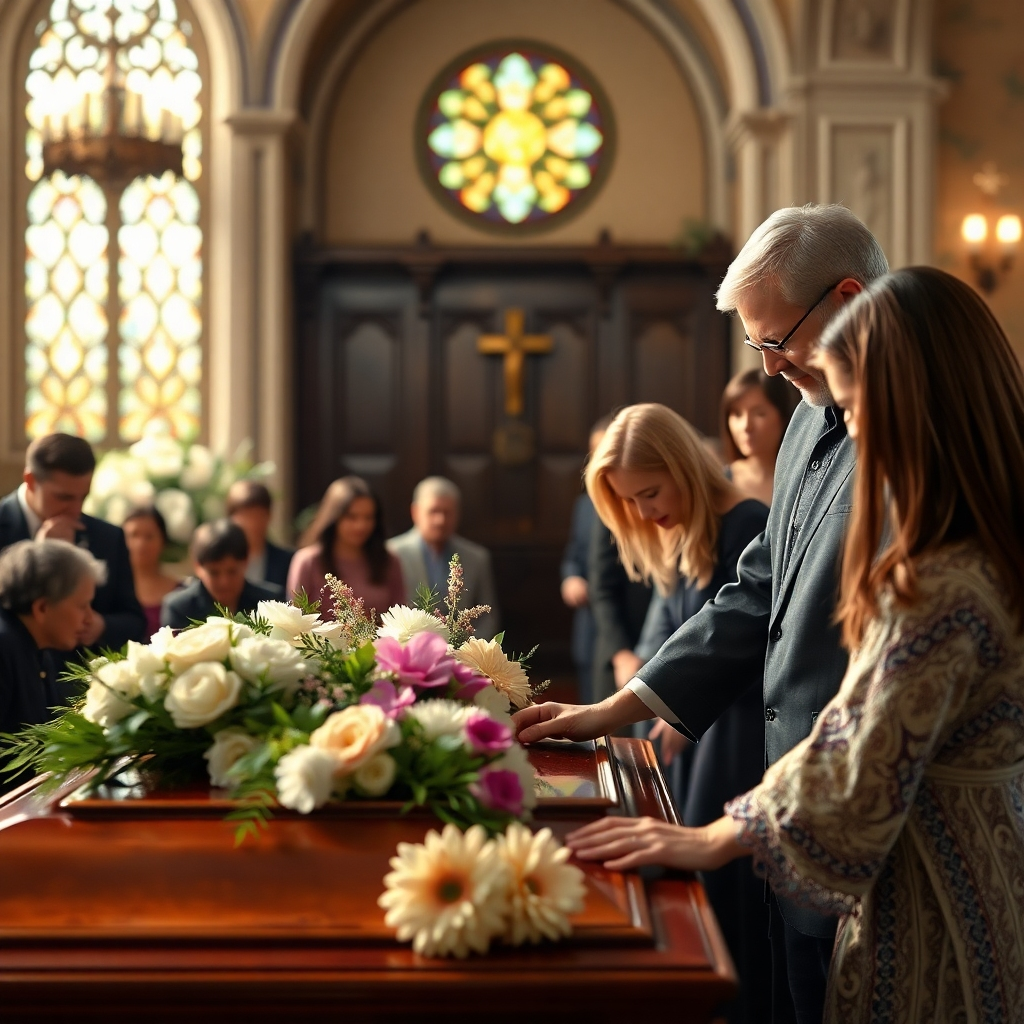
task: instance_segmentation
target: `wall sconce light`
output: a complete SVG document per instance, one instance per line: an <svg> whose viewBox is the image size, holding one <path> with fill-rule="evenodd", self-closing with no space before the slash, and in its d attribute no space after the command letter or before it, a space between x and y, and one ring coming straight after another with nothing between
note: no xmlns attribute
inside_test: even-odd
<svg viewBox="0 0 1024 1024"><path fill-rule="evenodd" d="M974 271L978 287L987 294L995 290L1001 279L1011 268L1022 237L1022 222L1019 216L1012 214L1004 214L995 221L994 236L999 249L997 253L991 252L992 246L984 246L990 234L988 217L980 213L971 213L964 217L961 227L961 234L968 247L971 267Z"/></svg>

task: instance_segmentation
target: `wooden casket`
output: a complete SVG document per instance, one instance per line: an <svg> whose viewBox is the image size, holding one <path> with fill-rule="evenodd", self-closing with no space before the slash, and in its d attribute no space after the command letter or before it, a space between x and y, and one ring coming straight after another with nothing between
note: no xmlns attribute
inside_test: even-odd
<svg viewBox="0 0 1024 1024"><path fill-rule="evenodd" d="M14 1021L177 1021L264 1021L617 1020L710 1021L718 1004L735 990L734 969L702 888L694 877L660 871L620 874L587 864L587 906L567 941L511 949L494 945L490 954L461 960L427 960L395 941L376 902L398 841L419 842L437 822L428 815L399 815L395 804L353 801L304 816L281 811L260 839L235 848L233 829L222 819L229 806L215 791L134 792L83 798L72 786L44 797L31 782L0 800L0 1020ZM676 819L663 777L647 741L615 738L584 744L553 743L530 750L543 794L535 813L535 827L548 826L559 836L605 813Z"/></svg>

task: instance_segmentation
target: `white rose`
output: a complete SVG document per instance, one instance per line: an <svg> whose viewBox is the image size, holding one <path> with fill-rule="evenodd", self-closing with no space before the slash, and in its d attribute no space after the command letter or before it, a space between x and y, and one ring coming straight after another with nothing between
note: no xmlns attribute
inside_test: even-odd
<svg viewBox="0 0 1024 1024"><path fill-rule="evenodd" d="M153 654L163 660L166 658L167 649L174 637L174 630L169 626L163 626L155 633L151 637L148 645Z"/></svg>
<svg viewBox="0 0 1024 1024"><path fill-rule="evenodd" d="M237 704L243 682L235 672L225 669L223 664L216 662L202 662L195 664L173 680L163 703L178 729L195 728L209 724Z"/></svg>
<svg viewBox="0 0 1024 1024"><path fill-rule="evenodd" d="M175 488L169 488L159 492L154 500L155 506L165 519L170 539L178 543L188 543L195 528L196 522L192 499L182 490Z"/></svg>
<svg viewBox="0 0 1024 1024"><path fill-rule="evenodd" d="M228 728L217 732L214 737L214 743L203 755L208 763L208 772L212 785L218 787L231 787L235 781L229 777L228 770L243 756L259 746L260 741L243 730L234 728Z"/></svg>
<svg viewBox="0 0 1024 1024"><path fill-rule="evenodd" d="M475 705L482 708L492 716L506 724L511 720L510 712L511 704L508 695L498 690L491 684L476 693L473 699Z"/></svg>
<svg viewBox="0 0 1024 1024"><path fill-rule="evenodd" d="M318 614L305 614L296 606L280 601L260 601L257 606L256 617L265 620L273 627L269 638L292 641L302 634L307 633L321 623Z"/></svg>
<svg viewBox="0 0 1024 1024"><path fill-rule="evenodd" d="M151 647L129 640L126 660L137 677L139 690L146 699L151 702L155 701L163 691L168 681L167 665L163 656Z"/></svg>
<svg viewBox="0 0 1024 1024"><path fill-rule="evenodd" d="M251 638L257 635L250 627L244 624L235 622L233 619L222 616L217 615L206 618L206 624L218 624L227 627L230 633L232 643L237 644L242 640Z"/></svg>
<svg viewBox="0 0 1024 1024"><path fill-rule="evenodd" d="M278 640L265 637L255 637L240 641L230 652L230 661L236 672L251 683L264 685L269 689L280 689L296 683L310 673L305 657L286 640Z"/></svg>
<svg viewBox="0 0 1024 1024"><path fill-rule="evenodd" d="M104 727L108 727L123 719L135 709L130 700L139 695L139 679L131 664L126 661L106 662L93 668L94 678L87 691L82 713L86 719Z"/></svg>
<svg viewBox="0 0 1024 1024"><path fill-rule="evenodd" d="M382 615L381 624L377 632L377 637L390 637L405 645L413 636L423 632L434 633L449 641L449 634L445 622L434 615L423 610L402 605L395 605Z"/></svg>
<svg viewBox="0 0 1024 1024"><path fill-rule="evenodd" d="M166 657L173 671L180 672L199 662L223 661L229 654L232 644L232 625L227 619L216 621L210 621L198 627L182 630L166 644Z"/></svg>
<svg viewBox="0 0 1024 1024"><path fill-rule="evenodd" d="M379 753L364 764L354 772L352 779L357 788L367 795L373 797L379 797L385 795L390 789L393 784L397 770L397 764L389 754Z"/></svg>
<svg viewBox="0 0 1024 1024"><path fill-rule="evenodd" d="M148 430L145 436L129 448L130 455L142 461L149 476L155 479L174 479L182 472L184 461L182 445L168 434L155 430Z"/></svg>
<svg viewBox="0 0 1024 1024"><path fill-rule="evenodd" d="M333 785L334 760L329 754L310 746L298 746L283 757L275 768L278 800L281 805L306 814L325 803L331 794Z"/></svg>
<svg viewBox="0 0 1024 1024"><path fill-rule="evenodd" d="M208 486L212 479L216 464L214 457L208 448L199 444L192 444L188 451L186 464L181 474L180 481L182 487L194 490L202 489Z"/></svg>

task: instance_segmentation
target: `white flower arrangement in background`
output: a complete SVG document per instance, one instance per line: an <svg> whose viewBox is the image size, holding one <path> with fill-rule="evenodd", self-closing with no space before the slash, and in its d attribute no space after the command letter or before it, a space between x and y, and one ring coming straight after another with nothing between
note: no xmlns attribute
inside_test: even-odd
<svg viewBox="0 0 1024 1024"><path fill-rule="evenodd" d="M84 507L86 513L118 525L135 509L153 505L166 520L169 540L164 556L166 561L180 561L187 553L187 547L196 525L224 516L227 490L238 479L260 479L271 475L276 467L271 463L253 464L248 442L243 443L230 459L216 454L204 445L183 443L170 436L163 425L151 424L141 439L126 450L109 450L100 458L93 476L92 486Z"/></svg>

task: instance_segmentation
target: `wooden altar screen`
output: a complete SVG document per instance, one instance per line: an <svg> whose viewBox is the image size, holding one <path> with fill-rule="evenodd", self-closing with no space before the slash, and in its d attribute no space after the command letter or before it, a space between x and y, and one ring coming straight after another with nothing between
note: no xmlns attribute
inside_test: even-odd
<svg viewBox="0 0 1024 1024"><path fill-rule="evenodd" d="M223 802L207 791L130 794L120 799L76 798L73 785L46 797L31 783L0 800L0 1018L7 1024L22 1021L154 1022L175 1020L314 1021L547 1020L628 1021L642 1018L706 1022L735 983L734 970L701 886L693 877L662 872L618 874L587 864L588 899L571 938L561 943L494 951L465 960L424 960L393 939L375 902L398 841L419 841L436 822L426 815L397 816L394 805L352 802L305 816L282 812L259 841L235 850ZM614 738L589 744L549 744L530 751L543 789L534 827L550 826L557 835L605 813L676 820L663 778L647 741Z"/></svg>

